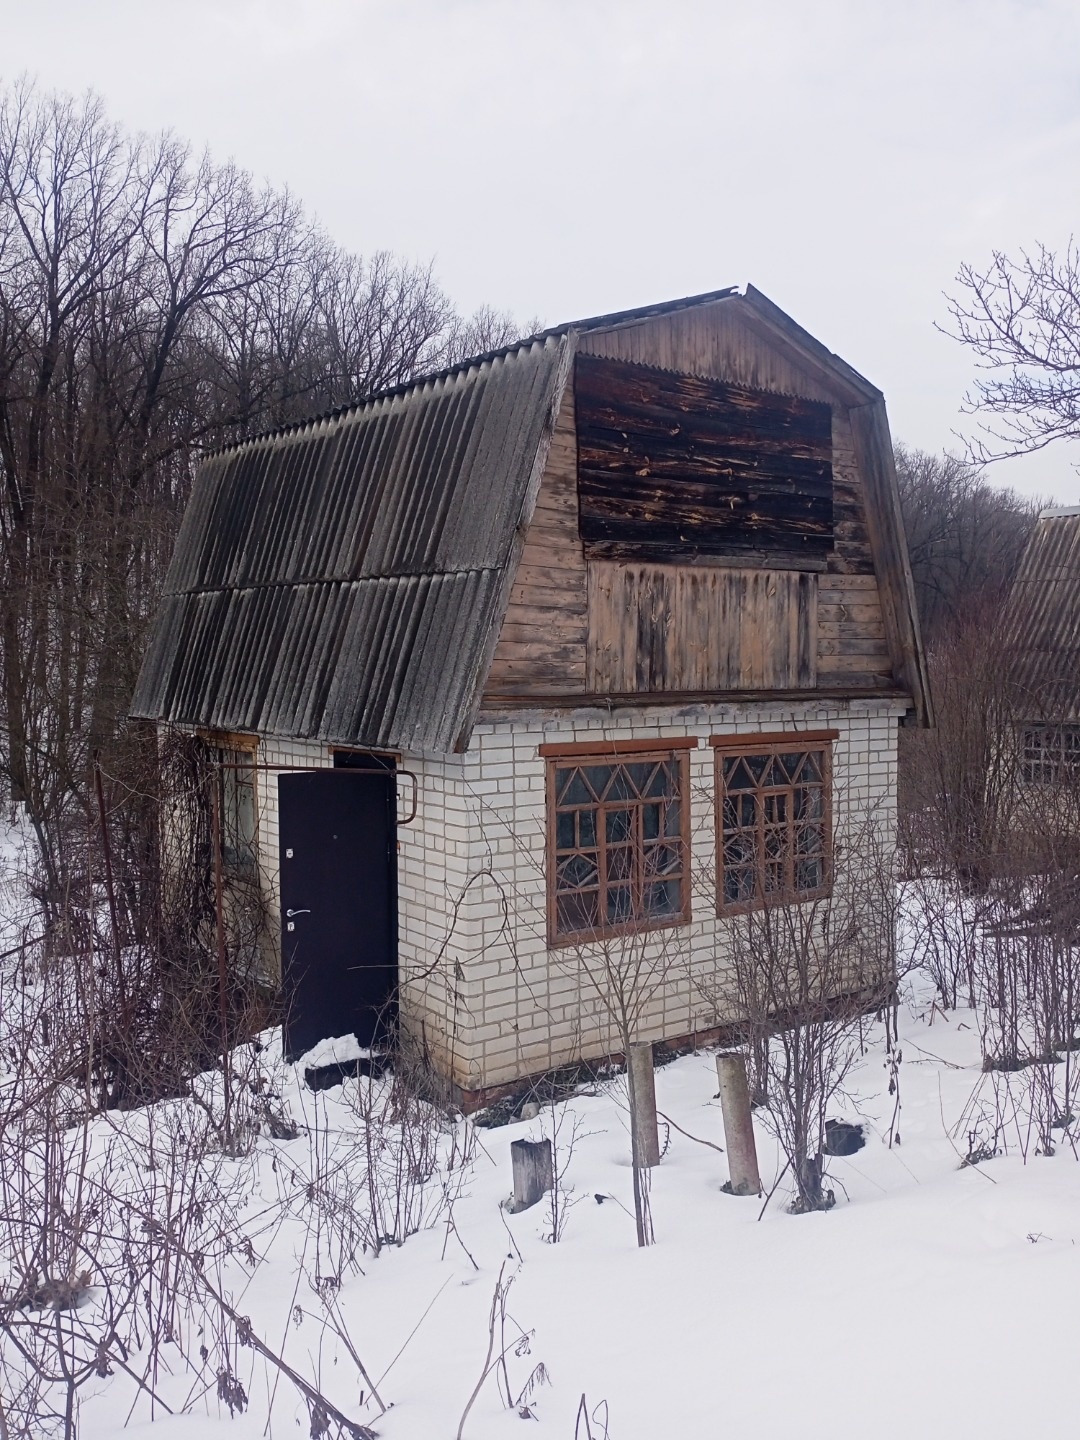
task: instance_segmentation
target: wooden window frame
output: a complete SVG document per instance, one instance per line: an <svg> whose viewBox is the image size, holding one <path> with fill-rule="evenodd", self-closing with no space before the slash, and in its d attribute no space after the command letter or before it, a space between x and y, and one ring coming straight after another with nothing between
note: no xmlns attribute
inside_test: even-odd
<svg viewBox="0 0 1080 1440"><path fill-rule="evenodd" d="M1025 723L1019 726L1019 754L1021 777L1025 783L1033 784L1060 785L1080 779L1080 724L1065 722L1052 723L1040 721Z"/></svg>
<svg viewBox="0 0 1080 1440"><path fill-rule="evenodd" d="M679 737L670 741L624 742L603 742L592 744L552 744L539 747L546 762L546 885L547 937L549 949L561 949L686 925L691 919L691 878L689 749L696 747L698 740ZM683 859L679 881L679 907L676 913L663 916L636 915L628 921L602 924L594 928L562 932L557 927L557 869L560 852L557 843L558 791L557 780L559 772L576 767L575 761L590 765L650 762L675 762L679 808L679 829L677 837ZM601 909L605 911L607 827L599 823L596 828L598 883L597 890ZM642 835L638 827L633 841L634 871L630 884L636 889L641 886ZM632 803L639 812L647 802L640 798ZM599 801L596 808L602 817L606 802ZM608 808L627 808L624 801Z"/></svg>
<svg viewBox="0 0 1080 1440"><path fill-rule="evenodd" d="M833 871L832 810L833 742L840 737L837 730L821 730L714 736L709 741L714 750L716 877L716 914L721 917L743 914L775 905L796 904L828 897L832 893ZM736 756L755 757L815 752L821 756L822 826L822 847L823 883L812 889L797 889L792 881L797 852L790 842L782 852L787 882L781 890L765 893L762 869L765 861L765 836L764 805L755 802L757 841L754 897L725 902L725 849L724 804L726 797L724 762ZM790 835L794 828L794 792L799 787L796 781L783 785L770 785L736 793L760 796L785 794L789 797L786 828Z"/></svg>

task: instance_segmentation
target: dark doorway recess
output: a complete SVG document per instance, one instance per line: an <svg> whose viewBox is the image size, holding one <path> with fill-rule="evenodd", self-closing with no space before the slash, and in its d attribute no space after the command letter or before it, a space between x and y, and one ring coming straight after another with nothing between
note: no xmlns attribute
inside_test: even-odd
<svg viewBox="0 0 1080 1440"><path fill-rule="evenodd" d="M285 1059L291 1062L322 1040L352 1033L362 1047L378 1046L387 1039L396 1018L397 938L396 852L396 779L393 759L357 752L337 752L332 770L284 773L278 778Z"/></svg>

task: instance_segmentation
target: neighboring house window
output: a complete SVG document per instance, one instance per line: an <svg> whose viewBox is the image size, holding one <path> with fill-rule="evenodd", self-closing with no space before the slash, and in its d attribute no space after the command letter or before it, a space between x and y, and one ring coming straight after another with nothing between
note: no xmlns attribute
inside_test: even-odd
<svg viewBox="0 0 1080 1440"><path fill-rule="evenodd" d="M1023 778L1028 781L1057 783L1080 777L1080 725L1032 725L1023 727L1021 734L1021 764Z"/></svg>
<svg viewBox="0 0 1080 1440"><path fill-rule="evenodd" d="M717 799L718 913L733 913L773 903L812 899L828 894L831 883L831 742L836 732L754 737L714 737Z"/></svg>
<svg viewBox="0 0 1080 1440"><path fill-rule="evenodd" d="M257 861L257 825L255 756L253 751L230 747L215 747L214 754L220 765L220 800L222 863L226 868L240 872L254 871Z"/></svg>
<svg viewBox="0 0 1080 1440"><path fill-rule="evenodd" d="M681 746L613 751L613 747L574 753L572 747L543 746L540 752L548 754L548 926L550 943L557 945L624 934L684 922L690 917L687 750L694 742Z"/></svg>

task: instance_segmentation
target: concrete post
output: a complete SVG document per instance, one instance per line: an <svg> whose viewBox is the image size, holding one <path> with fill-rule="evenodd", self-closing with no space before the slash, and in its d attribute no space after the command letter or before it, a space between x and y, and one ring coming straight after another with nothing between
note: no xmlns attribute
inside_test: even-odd
<svg viewBox="0 0 1080 1440"><path fill-rule="evenodd" d="M631 1042L627 1058L632 1106L631 1122L634 1127L639 1164L644 1168L650 1168L660 1163L660 1153L656 1107L653 1051L651 1042Z"/></svg>
<svg viewBox="0 0 1080 1440"><path fill-rule="evenodd" d="M716 1061L729 1167L729 1187L731 1193L738 1196L760 1195L761 1187L748 1086L745 1057L738 1051L719 1052Z"/></svg>

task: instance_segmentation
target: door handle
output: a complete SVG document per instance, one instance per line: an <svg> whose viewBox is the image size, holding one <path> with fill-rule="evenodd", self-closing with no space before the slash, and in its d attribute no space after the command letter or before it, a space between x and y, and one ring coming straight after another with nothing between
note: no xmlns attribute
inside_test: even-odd
<svg viewBox="0 0 1080 1440"><path fill-rule="evenodd" d="M311 909L290 909L292 908L286 910L286 915L288 919L298 915L306 913L311 913Z"/></svg>

